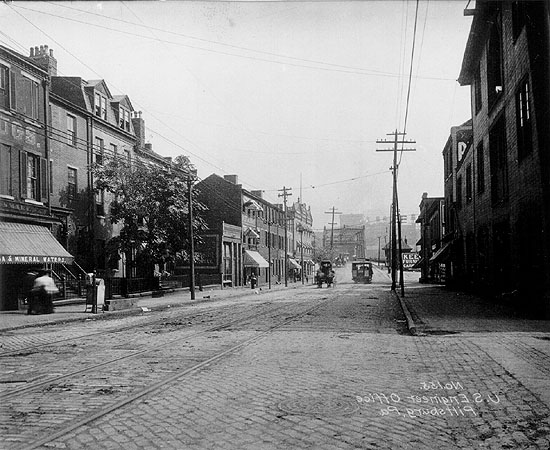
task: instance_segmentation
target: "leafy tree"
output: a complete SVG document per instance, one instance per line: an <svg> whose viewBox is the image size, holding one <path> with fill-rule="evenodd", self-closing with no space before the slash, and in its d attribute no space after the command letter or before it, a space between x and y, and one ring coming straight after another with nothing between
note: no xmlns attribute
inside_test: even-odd
<svg viewBox="0 0 550 450"><path fill-rule="evenodd" d="M96 192L104 191L110 194L110 220L113 224L120 223L122 227L119 235L112 238L107 245L111 255L124 253L129 257L135 255L134 263L143 276L153 276L154 265L179 260L188 260L190 247L188 191L188 179L194 176L194 169L187 157L179 155L172 164L155 164L138 161L131 164L126 159L114 156L104 159L101 164L95 164L92 168ZM203 205L194 200L193 205L194 220L193 225L195 236L206 226L198 213L205 209Z"/></svg>

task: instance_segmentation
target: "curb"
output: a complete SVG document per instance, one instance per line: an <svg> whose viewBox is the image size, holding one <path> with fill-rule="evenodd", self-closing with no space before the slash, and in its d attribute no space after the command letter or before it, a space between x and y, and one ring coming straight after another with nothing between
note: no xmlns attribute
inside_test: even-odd
<svg viewBox="0 0 550 450"><path fill-rule="evenodd" d="M404 314L406 318L408 328L410 333L415 336L417 335L417 328L409 309L404 300L398 295L396 291L391 291L393 295L395 295L399 301L400 304Z"/></svg>
<svg viewBox="0 0 550 450"><path fill-rule="evenodd" d="M90 312L74 312L74 314L83 314L75 317L59 317L48 321L22 324L0 329L0 334L4 332L27 328L48 326L52 325L75 322L81 322L95 320L106 320L114 317L133 316L145 313L141 306L137 306L129 309L110 311L104 311L94 314ZM165 303L158 305L146 306L151 311L160 311L173 308L177 308L196 304L211 301L209 292L224 292L223 297L228 298L258 294L261 292L271 292L274 290L267 290L245 288L239 287L240 288L222 289L213 289L210 291L199 291L203 296L202 298L188 299L180 303ZM178 288L174 289L167 289L165 292L169 294L179 293L189 288ZM151 291L148 295L136 295L136 297L151 297ZM80 304L85 305L85 298L84 301ZM53 306L64 306L59 304ZM72 303L76 305L81 303ZM281 288L285 286L278 286Z"/></svg>

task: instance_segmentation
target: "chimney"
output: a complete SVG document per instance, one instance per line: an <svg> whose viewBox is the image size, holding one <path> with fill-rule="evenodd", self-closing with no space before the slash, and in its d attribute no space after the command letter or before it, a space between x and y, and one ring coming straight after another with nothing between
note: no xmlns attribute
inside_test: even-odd
<svg viewBox="0 0 550 450"><path fill-rule="evenodd" d="M53 49L49 49L47 45L41 45L40 47L36 46L34 48L30 47L30 57L31 61L43 69L47 71L50 76L57 76L57 61L53 54Z"/></svg>
<svg viewBox="0 0 550 450"><path fill-rule="evenodd" d="M143 112L139 111L137 112L132 112L132 116L131 119L132 123L137 139L137 147L141 149L143 147L148 145L145 142L145 126L144 121L141 116Z"/></svg>
<svg viewBox="0 0 550 450"><path fill-rule="evenodd" d="M146 152L152 152L152 143L145 143L144 147Z"/></svg>
<svg viewBox="0 0 550 450"><path fill-rule="evenodd" d="M236 185L238 184L238 176L236 175L224 175L224 179L229 182Z"/></svg>
<svg viewBox="0 0 550 450"><path fill-rule="evenodd" d="M253 195L259 198L263 198L263 191L261 190L254 190L250 191L252 195Z"/></svg>

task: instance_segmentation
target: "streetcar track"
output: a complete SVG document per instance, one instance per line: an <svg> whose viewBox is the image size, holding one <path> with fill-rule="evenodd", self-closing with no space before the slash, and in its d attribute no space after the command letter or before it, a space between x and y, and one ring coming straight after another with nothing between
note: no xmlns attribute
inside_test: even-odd
<svg viewBox="0 0 550 450"><path fill-rule="evenodd" d="M50 346L57 344L67 343L97 336L103 337L109 334L114 334L134 329L142 325L153 325L164 322L167 317L161 317L157 320L149 321L143 316L139 316L138 319L145 318L143 324L138 321L122 327L112 327L109 329L103 329L97 332L84 334L42 343L37 343L0 352L0 358L15 356L14 353L37 353L37 349ZM199 300L199 301L188 303L184 305L175 306L175 308L193 306L204 303L208 303L208 301ZM234 304L220 306L216 309L220 310L226 310L234 308ZM182 315L181 318L191 317L196 313L186 315ZM270 302L266 300L256 305L258 306ZM304 295L304 292L299 292L298 295ZM121 318L117 317L110 320L116 320ZM219 300L228 300L221 297ZM27 327L26 330L36 327ZM166 312L166 310L161 310L160 312ZM276 291L272 291L268 293L273 293ZM3 335L6 336L9 331Z"/></svg>
<svg viewBox="0 0 550 450"><path fill-rule="evenodd" d="M142 350L134 351L130 354L121 356L96 364L90 365L78 370L62 375L45 379L41 381L35 382L35 380L31 380L32 384L4 392L0 393L0 400L6 400L21 394L31 392L39 389L40 387L73 377L77 375L92 371L98 368L108 366L124 360L156 351L178 342L213 332L225 330L240 323L245 323L248 321L267 314L274 314L288 306L284 304L276 307L266 312L265 309L253 314L210 327L204 330L189 333L167 341L159 345L149 347ZM256 306L260 308L268 303L264 302ZM165 321L164 317L161 321L155 321L153 325L159 322Z"/></svg>
<svg viewBox="0 0 550 450"><path fill-rule="evenodd" d="M78 428L86 425L149 394L180 378L192 373L196 372L209 365L227 356L232 354L258 340L264 337L276 329L284 326L296 319L314 311L332 300L324 298L323 301L301 312L294 314L277 324L268 327L268 329L257 334L215 355L188 368L181 370L177 370L171 375L131 395L130 396L111 405L95 411L90 416L75 422L65 428L29 444L30 443L22 444L19 448L27 450L35 449L66 435ZM284 305L276 310L278 310L288 305ZM259 313L254 316L260 316L263 313ZM246 317L245 321L252 317ZM236 320L235 322L244 321L242 320ZM206 333L204 331L198 334Z"/></svg>

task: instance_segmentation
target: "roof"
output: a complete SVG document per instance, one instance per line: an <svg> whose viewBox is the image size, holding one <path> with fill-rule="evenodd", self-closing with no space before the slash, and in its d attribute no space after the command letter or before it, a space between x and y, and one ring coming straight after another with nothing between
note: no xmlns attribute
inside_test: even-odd
<svg viewBox="0 0 550 450"><path fill-rule="evenodd" d="M489 31L490 27L487 19L490 13L495 10L499 2L492 2L484 0L476 0L476 4L474 12L474 16L470 30L469 35L464 54L460 73L458 79L459 84L463 86L468 85L472 83L473 76L477 68L477 64Z"/></svg>
<svg viewBox="0 0 550 450"><path fill-rule="evenodd" d="M54 237L46 227L35 225L16 223L0 223L0 264L36 264L59 263L71 263L73 258Z"/></svg>

